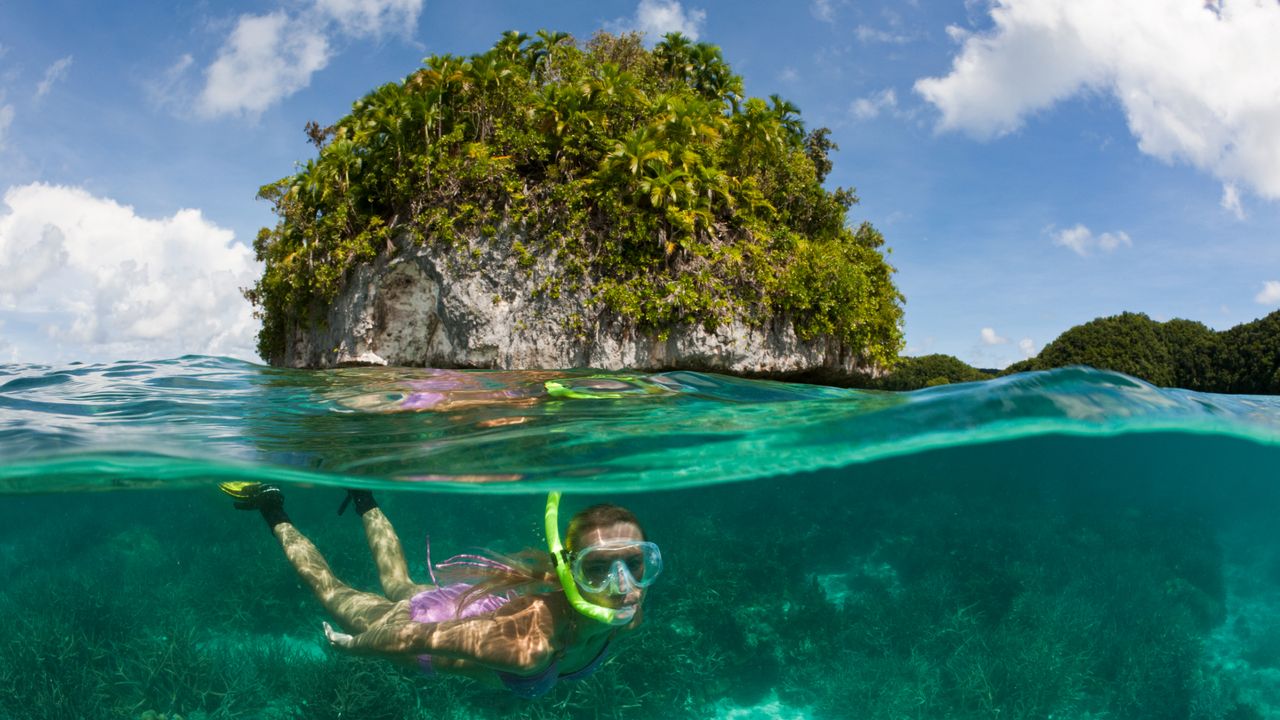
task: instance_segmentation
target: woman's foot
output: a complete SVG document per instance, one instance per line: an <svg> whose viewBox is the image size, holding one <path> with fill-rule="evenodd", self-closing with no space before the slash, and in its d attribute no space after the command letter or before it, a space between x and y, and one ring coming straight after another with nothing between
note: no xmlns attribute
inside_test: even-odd
<svg viewBox="0 0 1280 720"><path fill-rule="evenodd" d="M379 507L373 496L371 491L362 489L348 489L347 494L343 501L340 505L337 513L342 516L349 504L354 506L358 515L363 516L367 511Z"/></svg>
<svg viewBox="0 0 1280 720"><path fill-rule="evenodd" d="M275 485L245 481L232 481L218 484L219 489L225 494L235 499L234 508L242 510L259 510L270 527L289 520L283 508L283 495L281 489Z"/></svg>

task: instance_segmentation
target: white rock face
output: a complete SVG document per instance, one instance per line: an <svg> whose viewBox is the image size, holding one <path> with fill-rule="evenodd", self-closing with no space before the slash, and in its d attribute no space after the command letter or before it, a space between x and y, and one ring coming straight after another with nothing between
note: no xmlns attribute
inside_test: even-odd
<svg viewBox="0 0 1280 720"><path fill-rule="evenodd" d="M734 322L710 332L699 325L674 327L663 338L657 331L643 331L590 304L589 280L580 290L562 292L558 298L540 297L537 288L553 272L554 258L539 259L532 268L520 267L509 236L472 242L468 248L451 249L405 244L395 258L382 258L355 271L330 307L325 324L293 328L283 357L273 360L288 367L324 368L346 365L387 365L450 368L529 369L597 368L607 370L633 369L647 371L683 369L767 377L810 376L833 379L864 371L855 354L831 341L802 342L787 321L778 320L761 329Z"/></svg>

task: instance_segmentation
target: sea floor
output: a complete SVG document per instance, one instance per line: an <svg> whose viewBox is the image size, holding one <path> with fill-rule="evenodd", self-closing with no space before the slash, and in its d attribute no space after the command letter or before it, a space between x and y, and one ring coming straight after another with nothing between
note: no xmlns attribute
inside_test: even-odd
<svg viewBox="0 0 1280 720"><path fill-rule="evenodd" d="M429 680L385 662L342 655L325 646L320 626L325 614L290 569L259 517L235 510L213 489L9 496L0 499L0 612L8 620L0 645L0 720L173 719L501 718L789 718L1103 719L1251 720L1280 717L1280 546L1273 528L1278 488L1242 475L1236 484L1199 482L1220 459L1254 452L1244 445L1190 447L1206 468L1179 457L1183 482L1171 482L1170 466L1124 465L1124 459L1158 457L1166 440L1047 440L928 453L858 468L691 490L569 500L576 505L609 498L633 508L664 551L667 567L646 604L646 625L589 681L564 684L545 698L527 703L456 678ZM509 551L540 542L541 497L380 492L383 506L402 536L414 574L423 574L423 544L429 532L437 559L478 547ZM334 515L342 493L336 488L286 487L291 517L325 554L336 573L359 588L376 588L377 582L358 521Z"/></svg>

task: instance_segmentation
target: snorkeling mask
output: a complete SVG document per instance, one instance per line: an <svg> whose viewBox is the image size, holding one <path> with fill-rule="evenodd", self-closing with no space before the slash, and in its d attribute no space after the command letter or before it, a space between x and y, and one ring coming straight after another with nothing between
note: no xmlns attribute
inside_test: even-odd
<svg viewBox="0 0 1280 720"><path fill-rule="evenodd" d="M594 545L572 553L571 575L578 585L590 592L624 594L635 588L645 588L652 584L662 569L662 558L658 546L651 542L623 540Z"/></svg>
<svg viewBox="0 0 1280 720"><path fill-rule="evenodd" d="M633 618L638 606L610 608L593 603L584 598L579 590L579 585L591 592L605 592L626 593L632 586L643 588L651 585L661 571L661 555L656 544L649 542L627 541L613 541L588 547L576 552L572 556L564 550L559 533L558 511L561 492L555 490L548 495L545 516L545 525L548 544L558 578L570 603L579 613L604 624L618 626L628 624Z"/></svg>

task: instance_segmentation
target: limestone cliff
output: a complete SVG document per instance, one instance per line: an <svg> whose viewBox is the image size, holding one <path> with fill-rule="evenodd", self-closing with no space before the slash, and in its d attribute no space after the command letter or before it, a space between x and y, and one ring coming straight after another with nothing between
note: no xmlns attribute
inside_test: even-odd
<svg viewBox="0 0 1280 720"><path fill-rule="evenodd" d="M329 308L324 321L289 328L283 357L273 360L288 367L323 368L347 365L394 365L463 368L518 369L588 367L610 370L631 369L651 371L677 368L766 377L811 377L832 381L864 371L854 355L827 337L808 343L798 338L790 322L779 318L762 329L735 322L709 330L700 325L675 326L664 333L644 329L593 306L590 283L552 299L537 291L542 280L555 271L555 257L541 259L531 268L521 267L512 250L512 236L470 241L463 249L405 243L398 253L355 269Z"/></svg>

